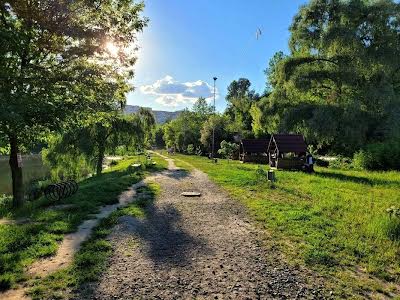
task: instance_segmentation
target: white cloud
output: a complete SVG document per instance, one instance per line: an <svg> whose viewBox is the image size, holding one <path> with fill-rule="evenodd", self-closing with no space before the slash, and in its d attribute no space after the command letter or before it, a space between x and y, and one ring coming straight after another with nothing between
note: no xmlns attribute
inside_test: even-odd
<svg viewBox="0 0 400 300"><path fill-rule="evenodd" d="M175 107L179 106L183 106L189 104L193 104L199 97L203 97L210 100L213 96L213 87L206 82L200 80L193 82L188 82L182 83L174 80L173 77L167 75L163 78L157 81L150 85L141 86L140 89L142 93L157 96L156 102L165 106Z"/></svg>

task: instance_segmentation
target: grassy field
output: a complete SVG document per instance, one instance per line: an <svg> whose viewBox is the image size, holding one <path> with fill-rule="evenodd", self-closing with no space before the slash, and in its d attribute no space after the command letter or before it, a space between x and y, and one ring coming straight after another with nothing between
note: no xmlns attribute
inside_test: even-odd
<svg viewBox="0 0 400 300"><path fill-rule="evenodd" d="M138 162L138 157L131 157L120 162L115 166L106 170L101 176L89 178L79 183L79 192L59 203L51 203L44 198L28 203L20 209L16 210L9 209L9 202L0 203L0 217L6 217L10 219L26 219L26 224L16 224L0 225L0 290L8 289L17 283L28 279L24 273L24 268L40 258L47 257L55 254L59 243L65 234L76 231L78 226L86 219L97 213L100 206L117 203L119 194L133 184L141 180L150 172L163 169L166 165L165 161L156 157L157 165L148 167L134 172L129 170L129 166L133 163ZM53 204L72 204L70 208L60 209L48 209Z"/></svg>
<svg viewBox="0 0 400 300"><path fill-rule="evenodd" d="M257 165L221 160L216 165L204 157L176 155L178 166L190 169L191 165L207 173L212 179L245 205L261 226L265 227L276 245L292 262L304 264L326 277L328 283L338 294L338 298L364 296L375 298L397 295L400 282L400 218L391 218L386 210L392 206L400 207L400 172L371 172L317 168L315 174L307 174L300 172L276 171L277 182L274 187L269 184ZM261 166L266 170L268 166Z"/></svg>

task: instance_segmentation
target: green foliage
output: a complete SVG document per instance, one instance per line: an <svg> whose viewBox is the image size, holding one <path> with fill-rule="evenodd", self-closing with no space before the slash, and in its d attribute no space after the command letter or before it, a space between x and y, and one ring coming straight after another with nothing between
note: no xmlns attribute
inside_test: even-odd
<svg viewBox="0 0 400 300"><path fill-rule="evenodd" d="M368 144L365 148L354 154L354 166L358 168L370 170L400 170L400 140L392 140L381 143Z"/></svg>
<svg viewBox="0 0 400 300"><path fill-rule="evenodd" d="M268 177L268 172L263 167L259 165L255 171L256 175L257 181L262 182L262 181L266 181Z"/></svg>
<svg viewBox="0 0 400 300"><path fill-rule="evenodd" d="M389 238L395 241L400 241L400 208L396 206L391 206L390 208L386 209L386 213L387 212L389 216L389 220L387 226L387 233Z"/></svg>
<svg viewBox="0 0 400 300"><path fill-rule="evenodd" d="M164 139L164 128L162 125L158 125L153 129L154 133L153 132L155 146L159 149L161 149L165 147L166 145Z"/></svg>
<svg viewBox="0 0 400 300"><path fill-rule="evenodd" d="M239 145L235 143L231 143L224 140L220 143L220 148L218 151L219 154L223 156L222 157L230 159L233 159L235 154L238 154L239 149Z"/></svg>
<svg viewBox="0 0 400 300"><path fill-rule="evenodd" d="M86 177L94 171L93 165L89 163L85 156L79 150L75 148L65 152L64 144L60 136L54 136L49 139L48 148L42 150L42 155L43 163L50 168L51 179L55 182L71 179L80 180Z"/></svg>
<svg viewBox="0 0 400 300"><path fill-rule="evenodd" d="M262 105L256 105L252 110L254 133L258 135L265 133L284 132L302 133L309 144L313 144L317 150L336 152L344 155L351 156L366 144L384 141L400 136L399 122L394 121L400 116L400 77L398 59L400 52L400 42L398 36L400 4L392 0L376 1L337 1L314 0L301 7L294 19L291 28L290 48L291 52L288 57L278 52L271 61L266 73L272 92Z"/></svg>
<svg viewBox="0 0 400 300"><path fill-rule="evenodd" d="M14 198L16 206L23 204L23 178L22 171L17 162L17 155L25 147L31 146L53 131L65 132L72 125L83 123L94 113L115 110L121 107L125 101L125 94L131 90L129 81L133 76L133 66L135 62L135 48L136 34L146 26L147 20L140 15L145 5L131 1L84 1L17 0L0 2L0 16L2 23L0 30L0 141L8 141L14 185ZM118 53L112 53L106 45L111 44L119 49Z"/></svg>
<svg viewBox="0 0 400 300"><path fill-rule="evenodd" d="M178 118L167 123L163 127L164 132L163 139L167 148L174 148L176 151L185 152L190 144L196 149L201 146L200 140L201 134L200 132L205 121L210 117L213 110L211 106L209 106L204 98L199 98L195 103L192 110L184 110L178 117Z"/></svg>
<svg viewBox="0 0 400 300"><path fill-rule="evenodd" d="M187 151L186 149L187 154L191 155L195 154L195 148L193 144L189 144L187 147Z"/></svg>
<svg viewBox="0 0 400 300"><path fill-rule="evenodd" d="M275 53L273 57L270 59L268 67L264 72L266 76L266 92L271 92L277 84L278 82L278 78L277 78L279 65L286 57L286 55L281 51Z"/></svg>
<svg viewBox="0 0 400 300"><path fill-rule="evenodd" d="M192 111L196 114L202 119L204 120L208 118L213 112L213 107L207 103L206 99L202 97L201 97L193 104Z"/></svg>
<svg viewBox="0 0 400 300"><path fill-rule="evenodd" d="M151 110L141 107L137 113L137 115L139 118L141 122L144 135L144 137L143 146L146 148L150 148L151 146L154 142L155 137L154 136L154 131L156 123L154 115ZM134 134L133 132L129 132L130 134ZM138 133L135 134L138 135Z"/></svg>
<svg viewBox="0 0 400 300"><path fill-rule="evenodd" d="M145 121L137 115L130 115L128 116L112 113L97 115L97 119L83 127L73 128L61 137L56 139L49 149L44 151L46 159L52 169L52 173L55 178L63 178L67 177L78 178L87 175L87 171L92 170L96 170L97 175L101 173L105 154L115 152L118 146L135 147L142 146L145 141L145 129L148 128Z"/></svg>
<svg viewBox="0 0 400 300"><path fill-rule="evenodd" d="M200 140L203 146L209 151L211 151L212 144L213 128L215 131L215 144L216 150L223 140L227 141L231 140L233 136L233 132L230 130L229 125L230 124L229 117L225 115L216 114L211 116L210 116L208 120L204 123L201 129L201 136Z"/></svg>
<svg viewBox="0 0 400 300"><path fill-rule="evenodd" d="M250 112L251 106L259 100L259 96L254 90L250 90L251 83L248 79L244 78L240 78L240 79L232 81L228 87L228 92L226 97L227 105L228 103L225 113L229 118L230 123L234 125L235 131L247 137L247 136L251 135L252 125L252 120Z"/></svg>
<svg viewBox="0 0 400 300"><path fill-rule="evenodd" d="M273 129L270 129L271 125L271 119L268 118L268 114L265 113L269 108L268 98L262 98L257 102L252 105L249 112L251 116L252 120L251 127L252 125L252 131L255 137L258 138L264 138L268 136L269 136L269 132L273 132Z"/></svg>
<svg viewBox="0 0 400 300"><path fill-rule="evenodd" d="M336 158L330 161L329 162L329 168L336 169L349 169L353 168L353 163L351 159L346 157L341 156L337 156Z"/></svg>

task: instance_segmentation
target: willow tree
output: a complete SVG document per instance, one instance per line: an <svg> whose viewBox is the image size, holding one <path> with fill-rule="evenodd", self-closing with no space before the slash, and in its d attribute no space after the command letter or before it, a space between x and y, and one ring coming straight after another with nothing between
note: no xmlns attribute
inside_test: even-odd
<svg viewBox="0 0 400 300"><path fill-rule="evenodd" d="M126 116L117 112L113 113L98 113L95 118L88 121L84 126L73 128L61 135L46 156L46 159L50 164L52 168L57 168L60 163L64 163L58 160L58 156L70 159L74 159L74 157L83 157L89 166L93 168L98 176L102 173L105 154L113 152L118 146L133 145L131 144L140 145L144 144L145 127L142 121L138 115L132 115Z"/></svg>
<svg viewBox="0 0 400 300"><path fill-rule="evenodd" d="M146 147L150 147L154 140L154 131L156 123L155 117L151 110L146 108L141 107L138 111L137 114L141 122L144 133L144 137L143 146Z"/></svg>
<svg viewBox="0 0 400 300"><path fill-rule="evenodd" d="M346 1L336 0L313 0L300 9L290 28L290 55L279 62L273 73L274 87L272 95L266 102L267 123L276 125L274 131L295 131L302 132L308 140L315 143L319 146L350 154L367 142L395 137L400 137L400 126L397 120L400 114L400 4L390 0L373 1L355 0Z"/></svg>
<svg viewBox="0 0 400 300"><path fill-rule="evenodd" d="M77 1L31 0L0 1L0 135L8 141L10 149L10 165L12 173L14 206L22 205L24 197L21 165L17 159L21 146L36 140L51 131L59 130L68 124L80 120L84 115L99 111L116 110L125 99L124 95L129 89L127 82L133 75L134 55L136 35L146 24L147 20L141 16L143 4L128 0Z"/></svg>

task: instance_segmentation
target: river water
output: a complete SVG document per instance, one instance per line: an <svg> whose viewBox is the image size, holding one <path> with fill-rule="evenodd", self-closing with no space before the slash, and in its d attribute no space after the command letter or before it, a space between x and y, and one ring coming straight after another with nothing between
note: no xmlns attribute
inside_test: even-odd
<svg viewBox="0 0 400 300"><path fill-rule="evenodd" d="M49 171L47 167L43 165L41 155L22 155L23 167L23 177L25 185L33 180L45 178L49 175ZM0 156L0 195L5 194L12 194L11 173L8 160L10 158L7 156Z"/></svg>

